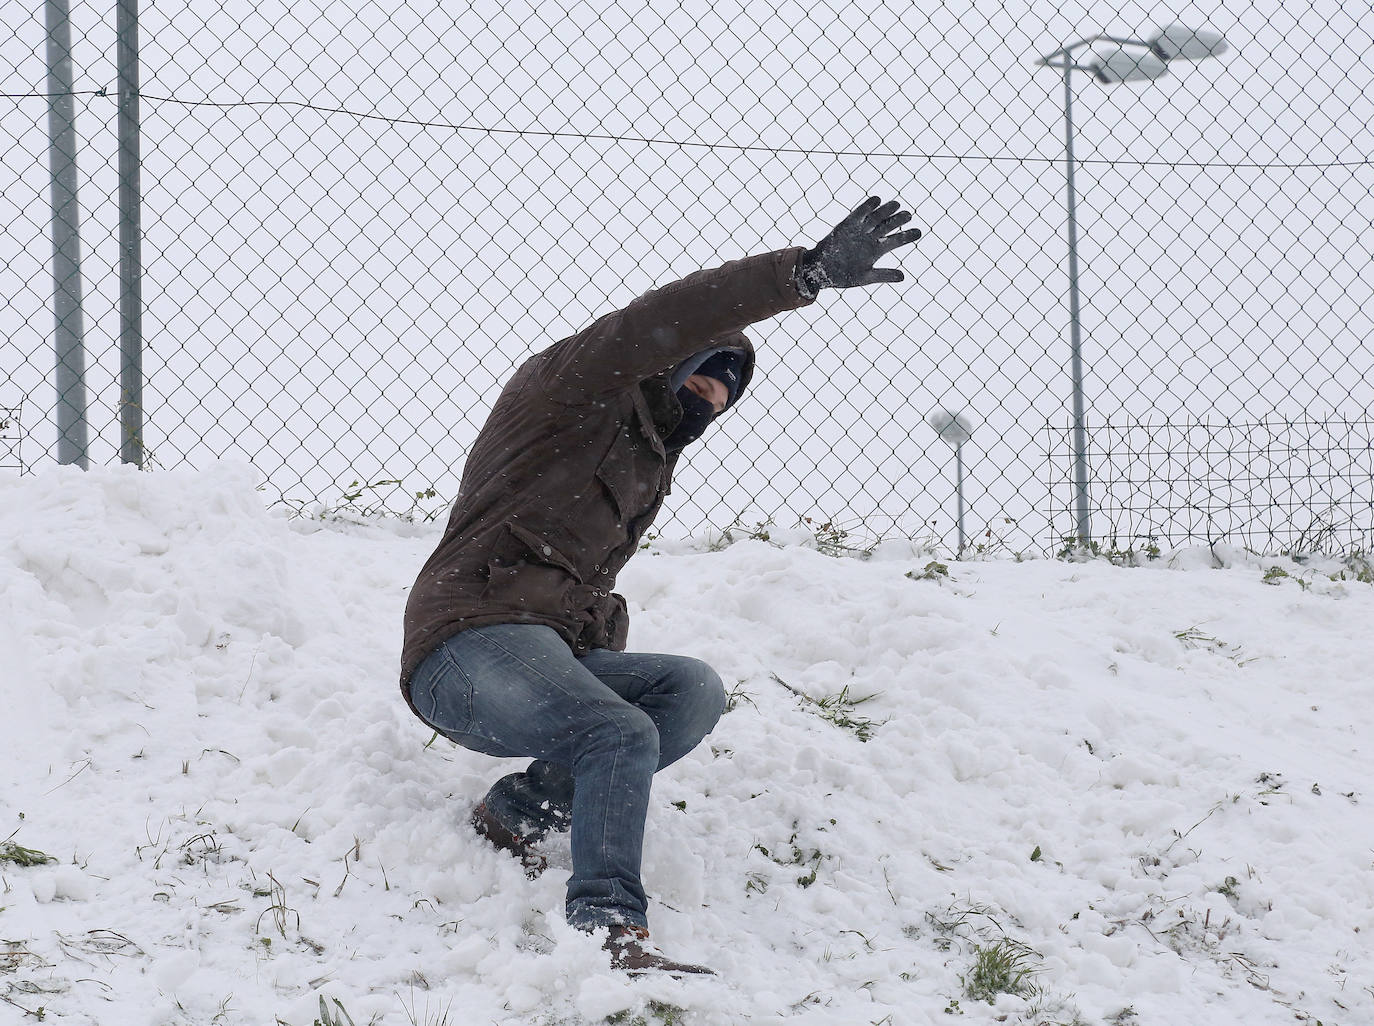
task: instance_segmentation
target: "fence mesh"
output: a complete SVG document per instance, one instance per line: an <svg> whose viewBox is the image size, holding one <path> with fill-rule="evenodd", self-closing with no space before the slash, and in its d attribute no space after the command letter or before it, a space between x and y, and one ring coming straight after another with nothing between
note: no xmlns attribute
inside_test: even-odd
<svg viewBox="0 0 1374 1026"><path fill-rule="evenodd" d="M22 407L7 408L0 406L0 470L21 470L23 466L21 447L22 433Z"/></svg>
<svg viewBox="0 0 1374 1026"><path fill-rule="evenodd" d="M1266 553L1366 553L1374 548L1374 419L1287 420L1106 423L1093 432L1089 455L1099 479L1096 523L1102 546L1122 551L1158 550L1162 542L1228 543ZM1049 461L1052 520L1072 526L1073 495L1067 459ZM1068 452L1070 428L1050 425L1047 452ZM1071 526L1061 544L1074 544Z"/></svg>
<svg viewBox="0 0 1374 1026"><path fill-rule="evenodd" d="M435 510L454 495L464 456L504 378L527 356L656 285L728 258L815 240L866 194L901 197L927 235L902 261L906 283L844 292L755 328L761 367L750 395L684 461L661 529L681 533L733 521L828 522L874 537L902 534L954 541L955 455L926 423L933 408L959 411L974 427L962 452L969 533L1020 551L1051 550L1075 527L1063 486L1070 469L1070 416L1064 78L1037 58L1100 31L1134 38L1175 20L1223 32L1230 49L1150 82L1105 84L1084 71L1071 75L1091 500L1096 534L1143 531L1165 546L1224 527L1259 545L1286 522L1302 537L1337 508L1344 544L1367 544L1369 493L1368 433L1373 365L1374 12L1368 5L1249 3L1183 5L830 3L399 3L265 0L146 8L140 15L145 445L153 467L250 459L282 502L331 505L367 486L393 511ZM44 4L13 0L0 7L4 198L0 200L0 407L23 407L23 466L56 458ZM108 1L71 4L92 462L118 459L119 321L115 10ZM1275 437L1301 448L1308 478L1339 483L1304 492L1283 459L1249 465L1268 484L1217 490L1199 508L1197 461L1237 448L1245 430L1259 452Z"/></svg>

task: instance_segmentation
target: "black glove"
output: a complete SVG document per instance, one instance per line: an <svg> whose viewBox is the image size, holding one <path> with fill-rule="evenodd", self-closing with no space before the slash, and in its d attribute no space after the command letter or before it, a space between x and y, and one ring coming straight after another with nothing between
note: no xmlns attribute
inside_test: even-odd
<svg viewBox="0 0 1374 1026"><path fill-rule="evenodd" d="M916 242L922 235L921 228L895 231L912 218L911 212L900 210L898 201L881 202L878 197L870 197L845 218L828 236L802 256L798 278L798 290L806 298L811 299L823 287L845 288L884 282L898 282L904 279L903 271L895 268L875 268L876 261L896 248Z"/></svg>

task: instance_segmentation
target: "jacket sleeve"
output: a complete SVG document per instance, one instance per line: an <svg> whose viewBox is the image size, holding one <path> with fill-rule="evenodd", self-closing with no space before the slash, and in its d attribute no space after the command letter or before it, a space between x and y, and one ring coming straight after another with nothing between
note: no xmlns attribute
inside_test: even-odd
<svg viewBox="0 0 1374 1026"><path fill-rule="evenodd" d="M802 249L792 248L745 258L693 274L643 295L624 308L608 315L542 353L539 381L548 396L567 405L586 402L630 388L706 348L717 338L738 332L753 323L811 303L796 290L794 274Z"/></svg>

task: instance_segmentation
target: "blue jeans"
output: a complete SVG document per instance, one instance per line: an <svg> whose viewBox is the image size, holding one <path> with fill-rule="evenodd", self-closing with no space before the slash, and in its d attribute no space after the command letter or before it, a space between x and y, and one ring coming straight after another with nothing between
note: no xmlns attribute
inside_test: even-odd
<svg viewBox="0 0 1374 1026"><path fill-rule="evenodd" d="M485 798L489 811L513 832L533 841L570 824L573 871L567 891L567 921L584 931L611 924L647 926L647 904L640 876L643 835L653 774L687 754L713 729L725 707L724 687L716 673L702 661L688 657L595 650L579 658L552 628L537 625L505 624L468 629L444 642L420 664L410 682L411 698L423 718L436 730L466 748L498 757L534 757L528 770L498 779Z"/></svg>

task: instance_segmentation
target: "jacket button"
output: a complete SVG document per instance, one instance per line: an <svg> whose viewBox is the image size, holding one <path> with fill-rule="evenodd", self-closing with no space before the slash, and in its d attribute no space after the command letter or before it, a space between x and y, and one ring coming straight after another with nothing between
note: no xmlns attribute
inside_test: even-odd
<svg viewBox="0 0 1374 1026"><path fill-rule="evenodd" d="M541 550L543 555L547 556L551 555L551 549L548 545L544 545Z"/></svg>

